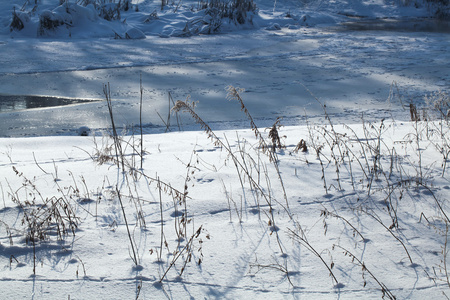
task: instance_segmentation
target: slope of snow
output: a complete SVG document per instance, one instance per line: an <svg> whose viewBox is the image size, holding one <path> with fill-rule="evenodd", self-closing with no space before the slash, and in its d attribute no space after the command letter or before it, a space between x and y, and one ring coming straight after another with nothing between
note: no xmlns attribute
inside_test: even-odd
<svg viewBox="0 0 450 300"><path fill-rule="evenodd" d="M447 211L448 182L447 173L442 177L441 157L429 141L424 138L422 157L423 177L417 176L419 159L413 148L403 146L414 132L414 123L386 122L382 130L381 165L380 177L372 182L364 176L357 162L339 164L340 176L334 170L334 163L325 166L326 192L323 187L322 171L309 136L319 136L324 127L283 127L279 130L286 148L276 153L283 186L279 180L273 164L261 150L254 148L258 143L251 130L215 132L241 163L246 162L252 177L263 192L251 187L242 169L238 172L227 150L214 145L203 132L144 135L145 158L142 170L137 155L126 155L126 161L140 170L136 177L120 172L111 161L100 166L101 152L106 156L113 141L107 137L53 137L0 139L3 154L1 162L3 201L1 211L2 227L1 252L2 284L8 298L61 298L80 299L93 296L111 299L137 298L141 299L168 298L247 298L251 297L345 299L380 298L382 293L379 282L398 299L438 298L448 291L443 273L442 251L446 245L445 221L436 201ZM45 241L36 243L36 276L33 275L33 246L25 242L28 222L22 223L22 212L12 200L41 202L40 196L67 201L79 220L77 229L59 241L54 230L48 230ZM341 133L347 132L356 160L365 165L355 137L374 137L381 124L376 124L364 134L362 124L347 128L335 126L334 130ZM188 255L187 251L169 268L178 251L182 251L192 236L191 261L185 264ZM166 188L158 189L158 180L188 196L181 201ZM300 138L307 140L308 152L293 152ZM135 267L126 224L130 230L138 263ZM185 238L179 239L175 229L184 233L183 216L188 219ZM404 181L404 185L389 188L386 184ZM322 159L330 156L330 149L324 146ZM395 216L399 226L387 230ZM332 281L326 266L330 267L338 282ZM117 190L122 194L123 211L117 196ZM294 237L292 233L303 236L309 244ZM349 253L365 264L365 270ZM367 141L367 145L376 145L375 139ZM429 128L436 128L437 123L428 123ZM168 269L161 286L158 282ZM394 158L394 170L388 167ZM125 137L127 144L134 141ZM285 201L282 188L287 192ZM326 265L316 255L320 254ZM241 158L239 151L246 151Z"/></svg>

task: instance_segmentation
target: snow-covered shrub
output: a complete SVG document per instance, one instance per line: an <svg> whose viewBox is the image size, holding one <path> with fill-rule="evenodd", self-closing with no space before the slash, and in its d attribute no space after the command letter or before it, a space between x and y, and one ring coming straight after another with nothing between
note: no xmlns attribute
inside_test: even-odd
<svg viewBox="0 0 450 300"><path fill-rule="evenodd" d="M144 33L140 30L136 28L131 28L125 32L125 35L126 39L145 39L146 37Z"/></svg>
<svg viewBox="0 0 450 300"><path fill-rule="evenodd" d="M223 26L223 25L240 26L248 23L252 25L252 15L258 11L252 0L240 0L225 2L218 0L211 0L208 2L199 2L198 4L196 16L189 19L186 23L183 29L178 29L168 28L167 32L163 32L161 36L184 37L200 34L210 34L220 32Z"/></svg>
<svg viewBox="0 0 450 300"><path fill-rule="evenodd" d="M237 24L243 24L250 21L251 23L251 14L256 14L258 11L256 4L251 0L233 0L228 2L224 2L219 0L211 0L208 2L204 2L202 1L198 3L199 10L209 10L213 9L217 10L219 15L223 18L227 18Z"/></svg>
<svg viewBox="0 0 450 300"><path fill-rule="evenodd" d="M256 4L252 1L254 0L234 0L229 3L228 16L228 18L236 23L241 24L247 23L248 22L252 22L251 15L252 13L255 14L257 13L257 9Z"/></svg>
<svg viewBox="0 0 450 300"><path fill-rule="evenodd" d="M427 2L432 3L433 3L444 6L448 6L450 3L450 1L448 0L427 0Z"/></svg>
<svg viewBox="0 0 450 300"><path fill-rule="evenodd" d="M18 31L22 30L25 26L25 23L28 23L30 20L30 18L28 14L20 11L18 13L14 8L12 19L10 26L10 31L16 30Z"/></svg>
<svg viewBox="0 0 450 300"><path fill-rule="evenodd" d="M115 33L115 39L145 39L146 37L145 33L144 33L140 30L134 27L133 27L129 29L123 34L116 32Z"/></svg>
<svg viewBox="0 0 450 300"><path fill-rule="evenodd" d="M48 10L45 10L40 14L39 19L38 35L43 35L49 31L55 30L58 27L64 24L64 21L62 17L58 14L56 14Z"/></svg>
<svg viewBox="0 0 450 300"><path fill-rule="evenodd" d="M97 13L92 3L85 7L74 4L65 3L59 6L52 11L47 10L42 12L39 17L39 21L38 34L41 35L47 34L61 26L64 25L67 27L72 27L82 23L86 21L91 22L95 22L98 18Z"/></svg>
<svg viewBox="0 0 450 300"><path fill-rule="evenodd" d="M78 4L82 6L93 5L95 6L97 2L96 0L81 0L77 2Z"/></svg>
<svg viewBox="0 0 450 300"><path fill-rule="evenodd" d="M104 19L109 21L116 20L121 20L121 11L127 11L131 9L132 5L131 0L118 0L117 2L114 0L84 0L79 3L84 6L93 5L97 9L98 15Z"/></svg>
<svg viewBox="0 0 450 300"><path fill-rule="evenodd" d="M99 12L99 16L108 21L116 20L120 20L121 17L120 12L119 6L113 3L108 3L110 4L106 4L100 7Z"/></svg>
<svg viewBox="0 0 450 300"><path fill-rule="evenodd" d="M253 14L257 14L258 10L253 0L234 0L230 1L212 0L207 1L200 1L197 6L198 11L204 11L205 16L203 19L203 26L199 33L211 33L218 32L225 20L235 25L242 25L248 23L252 23Z"/></svg>
<svg viewBox="0 0 450 300"><path fill-rule="evenodd" d="M425 5L428 9L430 13L436 18L442 20L450 20L450 0L422 0L424 1L416 0L396 0L392 2L399 6L421 8Z"/></svg>
<svg viewBox="0 0 450 300"><path fill-rule="evenodd" d="M281 26L277 23L273 23L273 24L267 27L266 30L273 31L277 30L281 30Z"/></svg>
<svg viewBox="0 0 450 300"><path fill-rule="evenodd" d="M448 2L444 5L445 4L440 5L438 4L435 12L435 16L439 19L444 20L450 20L450 6L449 1L445 1Z"/></svg>
<svg viewBox="0 0 450 300"><path fill-rule="evenodd" d="M204 17L199 16L187 21L183 29L182 30L176 29L171 31L167 36L178 37L185 37L200 34L210 34L215 33L220 31L221 26L223 22L223 16L220 11L216 8L208 8L204 10Z"/></svg>
<svg viewBox="0 0 450 300"><path fill-rule="evenodd" d="M86 6L91 4L95 6L96 7L100 7L109 4L113 4L117 6L120 10L127 11L132 8L132 1L130 0L80 0L76 3L82 6Z"/></svg>
<svg viewBox="0 0 450 300"><path fill-rule="evenodd" d="M216 8L207 8L205 11L205 16L203 19L204 23L204 27L201 29L202 33L206 33L210 34L213 33L218 32L222 24L222 17L219 10Z"/></svg>
<svg viewBox="0 0 450 300"><path fill-rule="evenodd" d="M144 23L149 23L155 20L158 20L159 19L156 9L145 19Z"/></svg>
<svg viewBox="0 0 450 300"><path fill-rule="evenodd" d="M131 0L122 0L120 1L119 2L119 6L121 10L126 11L127 11L132 8L132 5Z"/></svg>
<svg viewBox="0 0 450 300"><path fill-rule="evenodd" d="M403 1L399 2L405 6L410 6L414 5L417 9L421 7L425 4L431 14L436 18L440 20L450 20L450 0L423 0L423 2L405 0Z"/></svg>
<svg viewBox="0 0 450 300"><path fill-rule="evenodd" d="M91 3L85 7L74 4L66 4L60 6L53 10L53 13L59 15L62 20L63 20L65 24L69 24L74 26L83 21L83 20L87 20L93 22L97 20L98 18L95 8Z"/></svg>

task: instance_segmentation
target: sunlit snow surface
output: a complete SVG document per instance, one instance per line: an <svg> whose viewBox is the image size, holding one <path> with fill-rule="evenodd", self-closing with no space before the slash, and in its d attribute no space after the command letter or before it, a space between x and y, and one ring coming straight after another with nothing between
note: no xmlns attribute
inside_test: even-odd
<svg viewBox="0 0 450 300"><path fill-rule="evenodd" d="M171 3L161 12L161 1L131 1L140 8L123 13L120 21L109 22L92 15L88 8L78 8L74 25L38 36L39 13L45 10L63 14L57 0L41 0L23 31L10 31L12 13L21 9L24 1L0 4L0 95L16 96L32 95L97 101L68 105L0 112L0 289L5 299L130 299L275 299L286 298L329 299L379 299L382 295L379 283L336 244L351 252L398 298L422 299L449 296L442 256L447 244L444 218L436 200L446 212L450 186L442 150L448 134L438 123L410 123L410 103L421 109L431 92L449 92L450 37L446 30L414 30L414 24L433 13L425 4L418 8L377 1L261 1L250 25L224 24L222 31L213 35L201 34L179 37L188 22L203 16L194 9L198 2ZM76 233L59 242L54 233L36 247L36 275L33 275L33 248L26 240L27 228L22 222L22 210L12 200L17 196L22 202L54 197L69 200L80 220ZM239 94L265 139L276 119L282 117L279 133L286 148L278 151L279 175L268 157L263 152L238 101L227 98L227 86L245 89ZM161 286L158 281L170 265L178 240L174 231L182 215L174 209L187 209L189 218L188 235L201 226L204 230L196 241L192 259L180 277L183 257L170 269ZM125 159L147 176L130 177L134 172L120 172L110 160L99 164L102 154L114 154L110 118L104 92L105 84L110 86L115 125L124 138ZM326 143L320 164L312 142L328 137L318 125L327 124L321 104L325 105L328 114L340 139L348 139L347 157L354 157L341 163L338 173ZM169 113L174 101L188 99L196 102L196 112L225 144L220 147L214 144L188 114ZM269 221L270 207L250 186L243 167L236 166L225 147L244 161L254 180L272 200L280 244ZM389 176L374 178L369 192L366 172L373 171L378 129L383 118L381 165ZM311 250L288 235L300 223L311 245L332 268L340 284L333 282L325 266ZM187 206L183 208L166 193L159 194L157 179L176 189L188 191ZM400 20L403 27L377 30L351 26L357 21L372 22L377 19ZM136 268L117 192L121 192L139 263ZM386 203L397 209L399 228L392 231L405 245L408 251L375 218L390 227L392 215ZM129 153L139 148L141 111L146 155L141 169L139 157ZM168 248L164 247L162 261L158 261L161 239L161 211ZM293 152L300 140L306 140L309 152ZM343 218L320 216L325 208ZM387 182L403 182L402 188L383 186ZM119 39L127 34L137 37L143 32L145 39ZM349 227L349 222L366 237L364 241ZM422 187L413 179L420 173L425 180ZM156 9L158 19L145 22ZM31 0L24 10L31 11L35 3ZM363 142L372 145L364 150L358 148ZM139 224L139 210L147 225ZM423 140L417 145L419 131ZM91 136L79 137L80 131ZM374 218L362 211L373 212Z"/></svg>

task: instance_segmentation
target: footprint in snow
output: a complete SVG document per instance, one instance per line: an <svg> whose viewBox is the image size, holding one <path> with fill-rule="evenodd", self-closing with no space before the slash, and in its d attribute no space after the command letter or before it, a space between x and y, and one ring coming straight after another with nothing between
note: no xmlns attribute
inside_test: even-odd
<svg viewBox="0 0 450 300"><path fill-rule="evenodd" d="M214 179L209 179L201 178L196 180L198 181L196 182L201 183L210 183L214 181Z"/></svg>
<svg viewBox="0 0 450 300"><path fill-rule="evenodd" d="M169 215L172 217L180 217L184 215L184 211L182 211L176 210L178 211L174 211Z"/></svg>

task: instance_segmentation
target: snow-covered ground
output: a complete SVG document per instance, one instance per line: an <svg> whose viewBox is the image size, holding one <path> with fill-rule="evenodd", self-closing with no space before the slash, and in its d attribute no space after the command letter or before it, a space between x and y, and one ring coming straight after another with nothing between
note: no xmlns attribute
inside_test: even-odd
<svg viewBox="0 0 450 300"><path fill-rule="evenodd" d="M448 121L437 121L439 115L425 99L448 103L450 48L448 22L430 19L436 8L418 1L409 5L384 1L254 1L258 9L248 12L243 23L237 18L218 20L215 11L199 10L199 2L170 1L161 11L161 1L132 0L127 11L122 7L120 20L107 21L99 16L100 1L68 1L59 6L60 0L16 1L0 3L0 95L29 95L94 100L90 102L65 106L0 112L0 285L4 299L72 299L251 298L363 299L389 297L420 299L450 296L447 255L449 181L446 163L450 147ZM189 112L169 113L175 101L195 101L195 114L209 125L215 135L210 139ZM111 104L124 156L115 164L116 155L104 85L110 85ZM282 118L278 130L283 148L271 153L261 143L262 136L270 146L269 130L278 118ZM427 110L429 122L411 122L410 107ZM228 87L236 87L252 119L241 108ZM40 29L44 17L59 24L55 29ZM140 114L142 112L144 157L141 167ZM23 24L22 30L10 26L15 14ZM294 151L301 140L306 142L307 152ZM89 128L88 136L79 136L81 127ZM222 24L216 33L208 34L220 20ZM374 22L386 30L372 30ZM64 226L75 226L64 235ZM251 131L251 121L260 129Z"/></svg>

